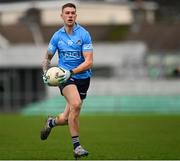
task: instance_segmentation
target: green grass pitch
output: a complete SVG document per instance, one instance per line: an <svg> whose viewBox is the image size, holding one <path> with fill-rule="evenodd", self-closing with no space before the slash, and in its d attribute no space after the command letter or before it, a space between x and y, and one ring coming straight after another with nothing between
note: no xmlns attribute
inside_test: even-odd
<svg viewBox="0 0 180 161"><path fill-rule="evenodd" d="M81 128L80 129L81 134L80 137L82 145L89 150L89 156L82 159L99 160L127 160L125 159L132 160L136 159L141 160L157 160L161 159L172 160L180 160L180 115L130 115L132 114L122 115L118 114L114 115L103 115L82 115L80 119ZM66 126L54 128L47 141L41 141L40 138L39 133L44 122L45 117L39 116L6 115L0 114L0 160L64 160L68 159L69 160L74 159L72 153L72 145L70 136L68 131L68 127Z"/></svg>

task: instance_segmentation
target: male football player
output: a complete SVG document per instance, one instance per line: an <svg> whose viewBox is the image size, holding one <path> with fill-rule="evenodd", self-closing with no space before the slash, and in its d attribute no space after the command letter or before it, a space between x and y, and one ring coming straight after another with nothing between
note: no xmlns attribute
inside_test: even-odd
<svg viewBox="0 0 180 161"><path fill-rule="evenodd" d="M68 3L62 6L61 17L64 22L64 26L54 33L49 43L48 49L43 62L43 70L44 74L43 77L44 83L47 83L47 79L45 75L46 72L50 66L51 59L55 54L57 50L59 60L58 61L58 66L66 70L65 75L59 78L59 82L60 82L59 86L61 94L63 95L66 101L66 106L63 113L59 114L56 118L48 117L44 127L41 132L41 136L40 136L42 140L46 140L48 137L52 129L53 128L59 125L68 125L73 144L74 150L73 150L75 158L89 155L88 154L88 151L83 148L80 143L79 138L79 117L81 108L83 101L86 97L87 91L89 87L90 82L90 78L92 74L91 69L93 62L93 48L90 33L76 22L76 16L77 18L76 10L76 6L72 3Z"/></svg>

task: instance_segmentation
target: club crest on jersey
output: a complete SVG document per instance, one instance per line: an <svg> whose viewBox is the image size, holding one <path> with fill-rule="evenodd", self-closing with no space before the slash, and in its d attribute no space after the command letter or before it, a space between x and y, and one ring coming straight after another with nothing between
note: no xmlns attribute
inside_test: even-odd
<svg viewBox="0 0 180 161"><path fill-rule="evenodd" d="M81 40L79 40L75 43L78 45L81 45Z"/></svg>
<svg viewBox="0 0 180 161"><path fill-rule="evenodd" d="M68 40L67 43L69 46L72 46L73 42L70 40Z"/></svg>

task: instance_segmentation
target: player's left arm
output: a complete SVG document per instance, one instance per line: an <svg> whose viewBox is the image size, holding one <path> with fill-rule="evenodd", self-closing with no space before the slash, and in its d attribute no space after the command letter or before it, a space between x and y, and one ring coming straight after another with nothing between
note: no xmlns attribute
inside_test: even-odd
<svg viewBox="0 0 180 161"><path fill-rule="evenodd" d="M73 74L76 74L84 71L91 68L93 65L93 51L84 51L83 54L85 61L82 63L77 67L73 69L72 70Z"/></svg>
<svg viewBox="0 0 180 161"><path fill-rule="evenodd" d="M77 67L73 69L72 68L72 73L75 74L79 73L91 68L93 64L93 47L91 37L89 33L90 32L85 32L83 38L82 53L83 53L84 61L85 62L83 62Z"/></svg>
<svg viewBox="0 0 180 161"><path fill-rule="evenodd" d="M71 75L79 73L84 71L92 67L93 63L93 52L91 51L87 51L83 53L83 54L85 61L82 63L77 67L69 71L70 70L66 70L65 74L64 76L59 78L59 82L62 83L66 82L69 78Z"/></svg>

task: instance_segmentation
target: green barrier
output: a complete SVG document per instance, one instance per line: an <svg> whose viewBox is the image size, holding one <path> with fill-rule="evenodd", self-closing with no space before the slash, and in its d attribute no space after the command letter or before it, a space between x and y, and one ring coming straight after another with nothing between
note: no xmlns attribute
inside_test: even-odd
<svg viewBox="0 0 180 161"><path fill-rule="evenodd" d="M180 113L180 95L170 96L161 96L157 95L159 96L88 96L88 97L84 102L82 109L82 113L101 113L105 112L118 113L123 113L127 112L131 113L135 112L136 113L144 112L165 113ZM65 106L65 102L64 98L60 96L61 97L56 97L51 99L43 100L43 101L27 105L22 109L21 113L27 115L54 115L58 113L63 111Z"/></svg>

